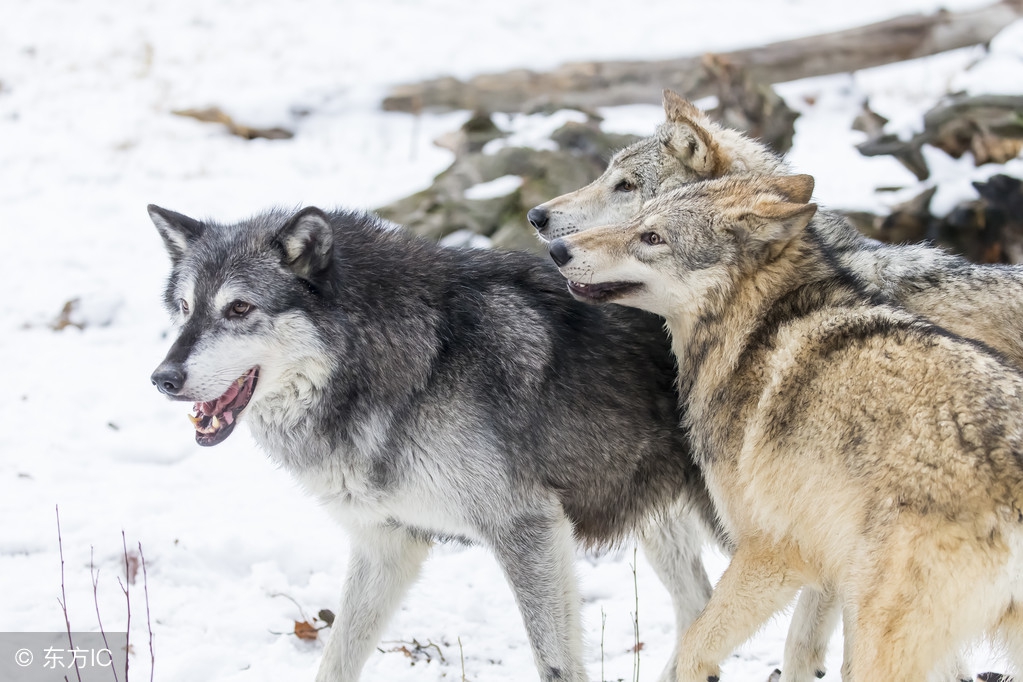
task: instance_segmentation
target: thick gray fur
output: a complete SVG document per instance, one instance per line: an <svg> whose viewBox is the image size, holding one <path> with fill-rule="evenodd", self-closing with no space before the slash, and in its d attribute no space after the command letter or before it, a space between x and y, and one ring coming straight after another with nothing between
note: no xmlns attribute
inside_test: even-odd
<svg viewBox="0 0 1023 682"><path fill-rule="evenodd" d="M185 401L213 401L251 367L261 367L253 398L241 414L260 446L320 500L350 533L352 553L340 608L317 677L321 682L354 682L434 542L455 537L491 548L515 592L542 681L585 681L573 556L576 540L590 547L608 547L635 533L673 599L679 628L685 628L709 599L710 585L699 558L704 529L716 524L705 487L679 423L674 361L659 317L618 306L594 307L574 300L550 262L527 254L442 248L361 213L274 210L230 226L198 221L152 206L151 215L168 248L173 266L164 298L182 329L159 371L180 371L184 384L172 397ZM242 319L227 316L224 309L241 300L253 307Z"/></svg>

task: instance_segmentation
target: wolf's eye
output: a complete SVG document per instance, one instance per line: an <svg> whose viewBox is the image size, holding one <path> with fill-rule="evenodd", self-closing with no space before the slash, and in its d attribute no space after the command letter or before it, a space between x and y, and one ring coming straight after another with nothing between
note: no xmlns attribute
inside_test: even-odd
<svg viewBox="0 0 1023 682"><path fill-rule="evenodd" d="M643 243L653 246L660 245L665 243L662 237L658 233L654 232L647 232L642 234L640 238Z"/></svg>
<svg viewBox="0 0 1023 682"><path fill-rule="evenodd" d="M253 308L252 304L238 300L231 303L226 312L226 316L230 319L235 319L243 317L249 313Z"/></svg>
<svg viewBox="0 0 1023 682"><path fill-rule="evenodd" d="M632 182L628 180L622 180L615 186L614 191L619 192L631 192L636 189L636 185Z"/></svg>
<svg viewBox="0 0 1023 682"><path fill-rule="evenodd" d="M179 299L179 306L180 310L183 315L187 315L189 312L189 305L185 299Z"/></svg>

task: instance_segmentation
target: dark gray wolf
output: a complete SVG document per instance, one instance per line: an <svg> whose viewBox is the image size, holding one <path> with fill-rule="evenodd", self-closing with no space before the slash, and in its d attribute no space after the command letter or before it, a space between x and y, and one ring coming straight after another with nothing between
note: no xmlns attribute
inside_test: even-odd
<svg viewBox="0 0 1023 682"><path fill-rule="evenodd" d="M651 314L611 306L600 309L574 301L549 261L525 254L440 248L366 215L307 208L297 213L271 211L231 226L202 222L151 205L150 214L172 259L164 302L180 326L180 334L151 380L169 398L194 403L195 438L203 446L216 445L244 420L263 449L317 496L349 531L353 547L342 602L317 678L324 682L354 682L434 541L449 538L481 543L493 550L514 590L543 681L583 682L578 608L573 570L574 538L589 546L610 546L634 531L672 596L680 626L690 623L709 598L710 586L700 560L704 523L715 523L706 489L680 425L673 359L660 320Z"/></svg>
<svg viewBox="0 0 1023 682"><path fill-rule="evenodd" d="M828 224L813 220L812 177L734 176L686 186L653 200L628 224L590 229L553 241L550 250L578 299L634 306L664 316L671 334L693 447L726 532L735 544L733 559L704 610L679 643L678 682L717 680L720 662L806 584L833 590L843 603L849 672L854 680L926 680L975 637L988 634L1001 638L1018 667L1023 661L1023 451L1023 375L985 345L958 336L889 302L840 265L825 236Z"/></svg>
<svg viewBox="0 0 1023 682"><path fill-rule="evenodd" d="M645 202L692 182L740 173L787 174L785 162L762 143L714 123L701 110L668 89L664 93L665 122L651 136L617 152L600 178L575 192L551 200L529 211L529 217L542 239L551 240L589 227L621 223L634 219ZM907 309L955 333L980 340L1004 354L1015 365L1023 369L1023 269L1013 266L977 266L957 256L923 245L887 246L861 236L842 216L821 212L817 221L819 234L843 267L855 273L870 290L890 298ZM810 682L823 674L827 644L838 617L833 595L806 589L797 604L787 642L781 682ZM960 663L955 663L946 680L972 679Z"/></svg>

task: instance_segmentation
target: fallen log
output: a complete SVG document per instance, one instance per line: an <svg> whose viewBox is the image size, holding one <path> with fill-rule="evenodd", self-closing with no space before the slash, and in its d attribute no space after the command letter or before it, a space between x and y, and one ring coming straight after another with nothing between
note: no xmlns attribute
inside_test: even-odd
<svg viewBox="0 0 1023 682"><path fill-rule="evenodd" d="M714 94L715 79L703 55L674 59L650 61L614 61L569 63L545 73L522 69L476 76L465 82L448 76L395 87L382 103L384 110L412 112L459 109L512 112L528 112L558 107L589 109L596 107L640 103L659 104L663 88L669 88L691 99ZM975 10L907 15L861 27L715 55L716 63L726 62L748 72L753 80L767 84L869 68L987 42L1006 26L1023 15L1023 0L1004 0Z"/></svg>
<svg viewBox="0 0 1023 682"><path fill-rule="evenodd" d="M924 115L924 130L906 141L893 134L884 134L882 129L875 129L868 140L856 146L864 156L893 155L921 180L929 178L929 170L921 150L925 143L942 150L957 159L967 152L972 152L976 167L988 163L1002 164L1018 156L1023 147L1023 96L982 95L978 96L955 95L941 102Z"/></svg>
<svg viewBox="0 0 1023 682"><path fill-rule="evenodd" d="M979 195L978 199L962 202L944 217L931 214L930 203L937 190L934 186L904 203L893 208L890 214L882 216L859 212L847 213L847 218L864 234L886 243L905 244L926 241L962 256L975 263L1002 264L1023 264L1023 180L1003 174L995 174L986 181L972 183Z"/></svg>

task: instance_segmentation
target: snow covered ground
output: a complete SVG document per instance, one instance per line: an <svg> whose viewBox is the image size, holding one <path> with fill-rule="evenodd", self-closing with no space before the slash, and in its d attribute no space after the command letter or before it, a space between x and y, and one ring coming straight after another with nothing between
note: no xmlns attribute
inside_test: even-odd
<svg viewBox="0 0 1023 682"><path fill-rule="evenodd" d="M168 347L170 331L159 297L168 262L144 209L150 201L195 216L233 220L271 204L374 207L420 189L451 160L430 140L462 123L467 113L413 117L379 112L376 105L388 84L448 73L460 76L520 66L543 68L571 59L653 58L732 48L856 25L938 5L930 0L750 0L524 1L418 0L260 2L9 0L0 9L0 220L4 263L0 273L0 348L4 361L0 424L0 631L62 630L64 624L54 505L60 505L69 615L76 630L96 629L89 565L92 547L99 572L99 603L108 631L126 627L119 584L122 528L130 549L141 541L146 557L158 680L312 680L322 644L284 635L302 615L337 606L347 552L346 538L319 507L259 453L244 429L216 449L196 447L182 406L160 399L147 378ZM891 158L863 159L850 146L861 138L848 127L864 96L899 129L909 129L937 97L953 87L1022 89L1023 32L1017 28L995 43L997 59L966 73L981 52L967 50L914 63L784 85L781 92L802 112L791 163L818 178L818 199L834 207L878 209L887 199L873 193L878 185L920 186ZM438 547L368 665L363 679L410 680L460 679L479 680L536 679L529 648L510 592L493 560L480 548ZM587 662L592 679L633 679L633 551L627 547L607 557L579 557ZM654 680L671 648L673 632L666 594L641 556L636 565L642 680ZM762 681L780 661L787 618L778 617L725 665L726 679ZM288 126L297 132L290 141L242 141L216 126L170 115L172 109L218 105L245 124ZM946 205L970 191L968 181L998 170L935 157ZM141 581L132 587L133 679L149 675ZM657 107L625 107L605 112L616 130L648 133L662 116ZM436 644L444 660L416 661L393 649L413 641ZM49 329L66 302L79 300L70 318L86 328ZM539 121L513 116L502 120L526 137ZM1002 668L985 649L974 654L977 670ZM829 679L837 678L841 646L832 642ZM708 550L708 565L718 575L726 560ZM979 6L980 1L948 0L950 10Z"/></svg>

